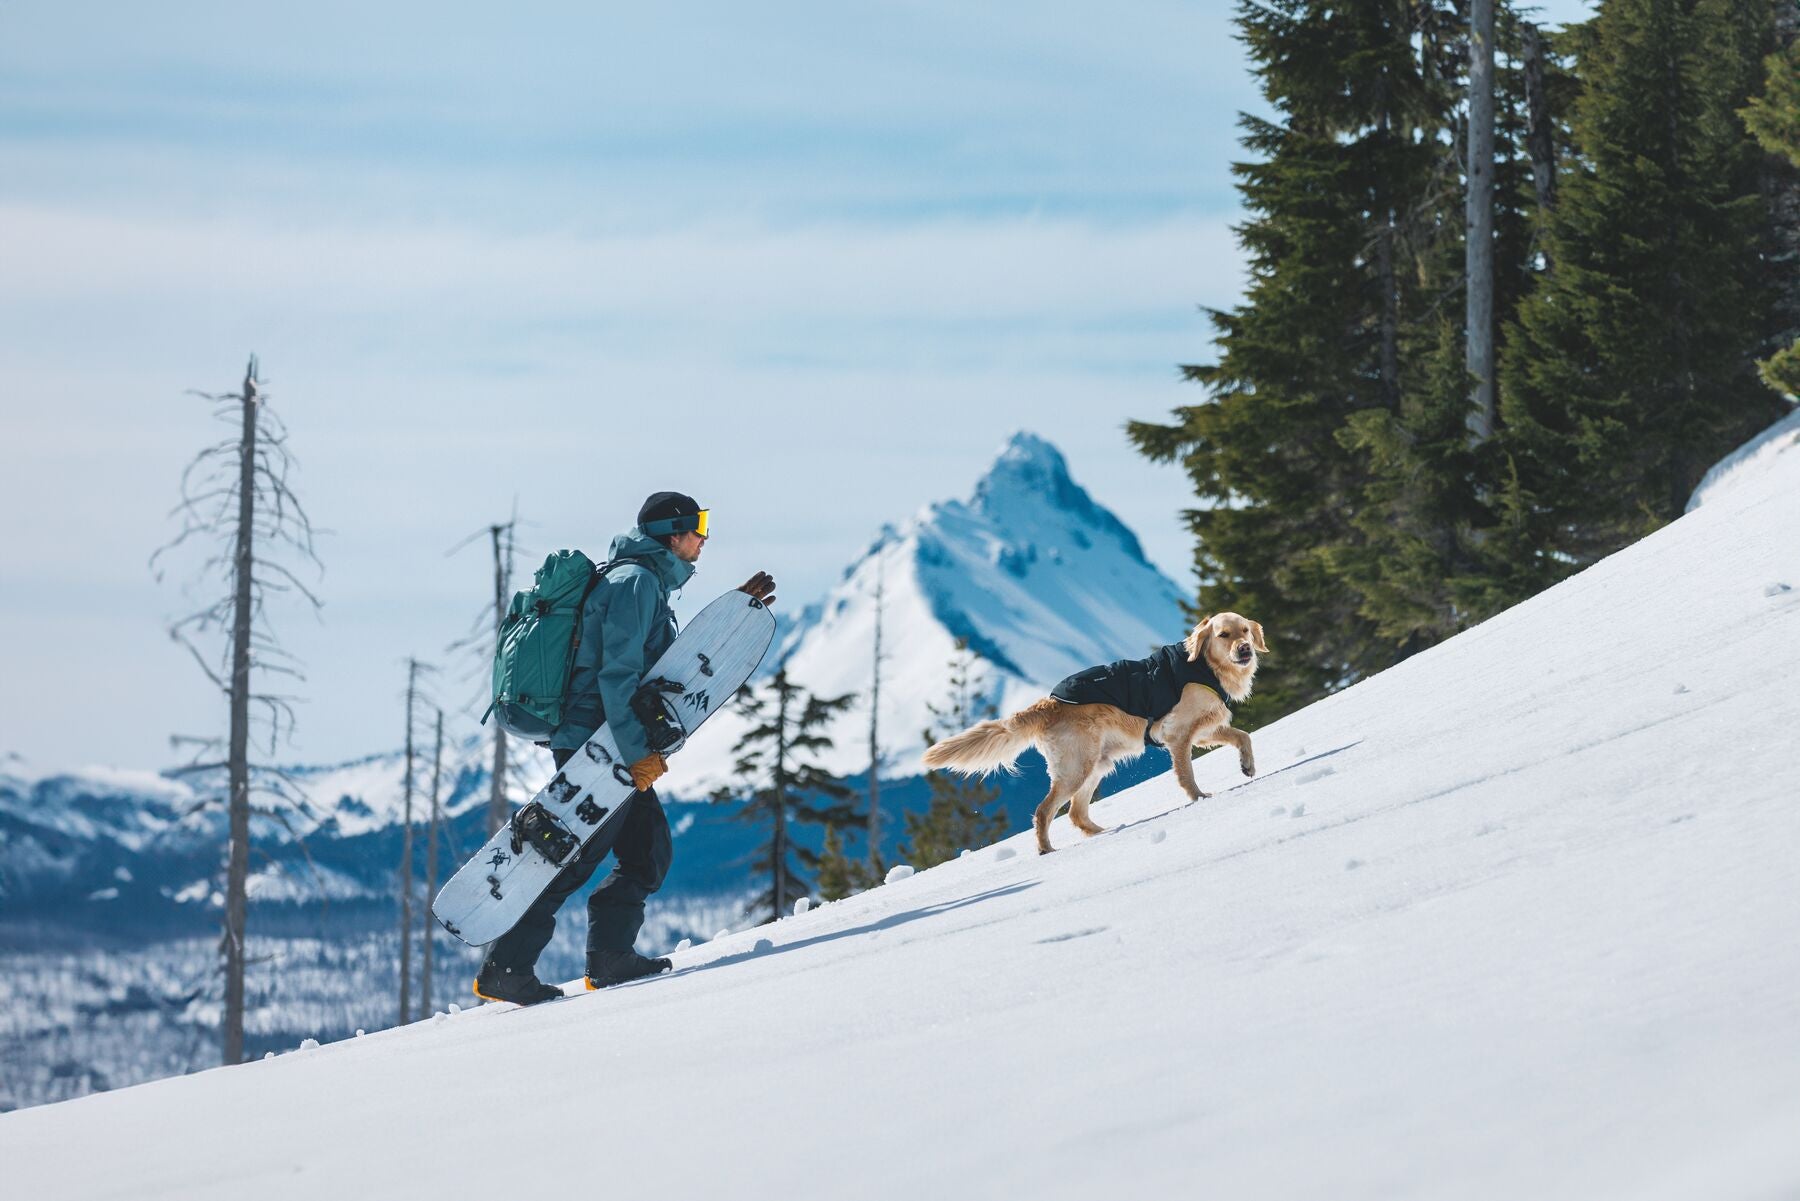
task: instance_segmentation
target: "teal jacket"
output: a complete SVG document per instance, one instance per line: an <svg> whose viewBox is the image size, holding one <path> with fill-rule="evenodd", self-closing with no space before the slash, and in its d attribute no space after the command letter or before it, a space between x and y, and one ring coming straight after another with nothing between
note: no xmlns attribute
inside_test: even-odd
<svg viewBox="0 0 1800 1201"><path fill-rule="evenodd" d="M572 668L563 721L551 738L552 749L578 749L603 723L609 726L624 763L633 764L649 753L647 736L628 702L648 670L675 639L677 629L668 594L684 585L694 573L694 566L676 557L668 548L634 528L612 540L608 561L629 557L643 561L615 566L592 589L581 613L579 648Z"/></svg>

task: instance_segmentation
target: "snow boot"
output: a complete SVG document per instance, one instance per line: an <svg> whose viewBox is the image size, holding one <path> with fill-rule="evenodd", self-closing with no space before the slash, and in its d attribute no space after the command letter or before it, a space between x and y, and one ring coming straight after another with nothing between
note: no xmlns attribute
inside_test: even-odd
<svg viewBox="0 0 1800 1201"><path fill-rule="evenodd" d="M662 973L673 967L668 958L649 958L632 951L618 952L597 952L590 957L586 983L589 991Z"/></svg>
<svg viewBox="0 0 1800 1201"><path fill-rule="evenodd" d="M484 964L474 982L473 992L483 1000L508 1002L525 1006L561 998L563 994L560 988L540 982L531 969L516 970Z"/></svg>

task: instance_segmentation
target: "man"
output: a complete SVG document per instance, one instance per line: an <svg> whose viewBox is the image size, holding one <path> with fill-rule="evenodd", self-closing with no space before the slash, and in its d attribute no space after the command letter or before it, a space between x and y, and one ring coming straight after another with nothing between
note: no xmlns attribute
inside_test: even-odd
<svg viewBox="0 0 1800 1201"><path fill-rule="evenodd" d="M664 757L649 750L647 736L628 702L647 671L674 640L677 630L668 595L689 581L709 536L709 515L689 495L659 491L643 502L635 528L613 540L608 561L616 564L592 587L583 609L562 724L549 743L559 769L603 723L608 725L635 787L616 840L593 839L510 931L491 944L473 989L482 998L528 1005L562 996L559 988L538 981L534 965L555 931L555 914L567 898L587 882L610 849L616 856L616 868L590 897L586 979L591 990L669 970L669 959L642 957L633 947L643 921L645 899L661 886L672 860L671 831L653 785L667 771ZM774 579L761 571L738 589L767 604L774 601Z"/></svg>

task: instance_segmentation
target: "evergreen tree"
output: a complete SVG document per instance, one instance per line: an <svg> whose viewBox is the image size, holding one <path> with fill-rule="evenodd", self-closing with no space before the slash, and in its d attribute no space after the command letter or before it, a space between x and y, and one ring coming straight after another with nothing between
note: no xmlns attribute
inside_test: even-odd
<svg viewBox="0 0 1800 1201"><path fill-rule="evenodd" d="M777 918L789 911L794 901L808 894L809 886L801 871L817 871L821 857L793 839L790 827L795 821L837 827L866 825L866 817L845 802L852 792L838 778L817 764L816 756L834 745L822 729L855 701L853 694L827 699L810 694L789 680L784 666L761 692L748 686L740 690L737 703L752 725L735 745L735 771L746 782L747 794L740 797L725 789L715 800L744 800L739 819L768 827L770 839L753 855L752 866L770 882L750 906Z"/></svg>
<svg viewBox="0 0 1800 1201"><path fill-rule="evenodd" d="M882 867L878 859L874 862L851 859L846 853L836 824L827 824L817 867L817 891L822 901L836 901L866 890L882 879Z"/></svg>
<svg viewBox="0 0 1800 1201"><path fill-rule="evenodd" d="M1205 610L1234 609L1254 616L1282 643L1284 671L1260 687L1241 715L1252 720L1295 707L1395 656L1343 577L1343 565L1361 554L1368 525L1357 520L1371 476L1364 450L1340 436L1356 413L1401 411L1403 338L1412 313L1421 305L1411 237L1423 198L1454 195L1454 175L1445 176L1441 124L1454 13L1448 5L1382 0L1343 6L1316 0L1244 0L1236 20L1277 121L1241 115L1242 143L1253 159L1233 166L1249 218L1237 230L1250 265L1246 299L1236 310L1210 312L1220 356L1214 365L1183 367L1184 375L1209 390L1207 401L1178 410L1173 424L1133 422L1128 433L1143 454L1183 463L1199 501L1184 517L1196 538L1195 563Z"/></svg>
<svg viewBox="0 0 1800 1201"><path fill-rule="evenodd" d="M1409 374L1424 377L1402 391L1398 410L1370 409L1351 415L1338 436L1345 446L1363 456L1370 474L1354 521L1364 539L1333 554L1332 565L1357 592L1360 613L1375 624L1377 634L1401 654L1412 653L1452 634L1469 622L1472 598L1480 593L1480 563L1473 544L1477 529L1487 524L1487 513L1474 492L1475 462L1481 451L1469 438L1470 388L1457 331L1447 315L1438 321L1436 344L1430 354L1409 358Z"/></svg>
<svg viewBox="0 0 1800 1201"><path fill-rule="evenodd" d="M1792 168L1800 169L1800 40L1791 40L1784 50L1769 56L1765 62L1766 79L1763 94L1752 100L1741 115L1750 132L1767 152L1785 158ZM1788 244L1778 244L1773 260L1793 276L1800 275L1800 240L1791 236L1800 228L1800 210L1800 195L1791 173L1772 190L1775 194L1777 231ZM1800 335L1791 329L1782 331L1784 342L1793 339L1758 366L1765 384L1792 400L1800 400ZM1790 10L1789 26L1797 22Z"/></svg>
<svg viewBox="0 0 1800 1201"><path fill-rule="evenodd" d="M981 777L934 771L925 776L931 796L926 812L905 814L907 845L903 852L906 863L920 870L957 857L963 849L983 847L1006 835L1008 816L994 805L999 796L999 786L986 783ZM927 745L997 714L976 677L977 659L964 639L959 638L949 664L948 695L944 705L927 705L935 721L923 734Z"/></svg>
<svg viewBox="0 0 1800 1201"><path fill-rule="evenodd" d="M1465 332L1453 318L1463 313L1466 162L1456 145L1464 115L1462 60L1448 48L1426 39L1428 111L1418 136L1437 150L1433 173L1406 221L1407 272L1412 287L1400 331L1400 384L1394 405L1351 413L1337 436L1361 461L1366 477L1352 522L1361 538L1330 553L1332 568L1357 599L1359 614L1374 625L1383 647L1364 667L1372 670L1431 645L1501 608L1516 587L1518 539L1508 465L1485 436L1470 438L1474 385L1465 368ZM1493 298L1496 313L1511 313L1529 288L1538 256L1534 243L1542 206L1553 198L1556 125L1550 97L1562 92L1566 77L1542 35L1534 35L1535 65L1527 58L1527 30L1504 7L1498 12L1499 48L1494 149Z"/></svg>
<svg viewBox="0 0 1800 1201"><path fill-rule="evenodd" d="M1574 159L1544 231L1551 268L1520 308L1502 363L1503 442L1518 471L1538 560L1527 576L1548 576L1580 568L1680 514L1692 489L1712 462L1779 415L1781 403L1758 383L1753 359L1772 334L1772 291L1763 253L1768 217L1759 189L1760 155L1735 115L1747 101L1772 29L1768 0L1607 0L1593 20L1573 33L1580 92L1571 119Z"/></svg>

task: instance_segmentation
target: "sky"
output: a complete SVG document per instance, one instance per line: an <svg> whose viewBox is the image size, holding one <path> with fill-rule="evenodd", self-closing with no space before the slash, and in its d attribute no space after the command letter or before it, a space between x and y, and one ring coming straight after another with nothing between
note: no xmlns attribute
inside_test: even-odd
<svg viewBox="0 0 1800 1201"><path fill-rule="evenodd" d="M480 688L478 663L448 655L492 592L484 548L449 549L517 509L528 554L574 545L600 553L649 492L675 487L713 508L715 536L682 605L690 610L761 568L776 574L786 605L815 600L886 523L968 490L1012 431L1029 428L1060 445L1079 481L1139 534L1151 558L1191 588L1183 474L1135 454L1122 428L1200 399L1176 368L1210 354L1203 306L1230 306L1242 286L1232 179L1236 114L1260 104L1223 2L1111 5L934 3L633 6L314 3L284 8L182 1L155 6L12 0L0 9L0 513L0 617L13 633L0 698L0 749L41 767L174 764L169 735L221 729L223 705L165 627L215 594L182 559L158 582L146 561L179 528L170 516L184 463L227 432L193 391L232 391L253 351L299 462L294 485L320 530L322 614L275 604L273 624L306 671L298 730L279 758L321 763L397 746L407 656L445 664L434 695L456 714ZM1579 18L1581 4L1560 0L1545 16Z"/></svg>

